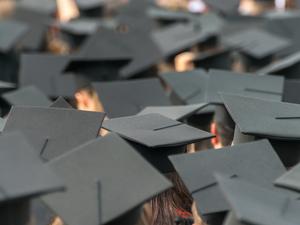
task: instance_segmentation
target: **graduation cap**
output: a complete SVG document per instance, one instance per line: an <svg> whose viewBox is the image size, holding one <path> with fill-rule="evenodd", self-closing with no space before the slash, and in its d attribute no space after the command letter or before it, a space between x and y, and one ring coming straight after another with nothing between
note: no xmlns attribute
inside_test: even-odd
<svg viewBox="0 0 300 225"><path fill-rule="evenodd" d="M252 29L247 29L241 32L234 33L226 36L223 40L224 44L233 48L235 48L242 52L247 58L250 62L250 63L256 67L261 67L267 64L271 61L273 56L286 48L290 46L290 41L285 38L271 34L261 29L255 28L250 28Z"/></svg>
<svg viewBox="0 0 300 225"><path fill-rule="evenodd" d="M285 188L297 191L299 192L300 187L299 183L300 165L300 163L293 168L275 180L275 185Z"/></svg>
<svg viewBox="0 0 300 225"><path fill-rule="evenodd" d="M109 2L106 0L75 0L80 11L82 16L89 17L100 17L102 14L107 2Z"/></svg>
<svg viewBox="0 0 300 225"><path fill-rule="evenodd" d="M192 14L185 12L173 11L157 7L149 7L147 10L147 15L151 18L158 21L163 24L166 24L178 22L187 22L191 20Z"/></svg>
<svg viewBox="0 0 300 225"><path fill-rule="evenodd" d="M294 11L288 10L290 11L285 11L285 13L270 14L266 15L267 19L265 19L264 28L265 29L271 33L272 33L281 37L289 39L291 43L291 46L284 51L285 54L290 54L296 51L300 50L299 40L300 36L300 32L296 29L294 28L299 24L300 18L300 16L299 11L292 10Z"/></svg>
<svg viewBox="0 0 300 225"><path fill-rule="evenodd" d="M68 97L72 98L78 88L77 87L78 85L75 80L73 76L62 76L62 72L67 65L70 59L68 56L57 56L45 54L22 54L21 59L19 77L19 83L20 87L23 87L33 85L42 90L47 96L54 97L61 96Z"/></svg>
<svg viewBox="0 0 300 225"><path fill-rule="evenodd" d="M41 50L44 46L46 42L46 33L48 29L48 24L50 24L53 19L48 14L43 12L39 10L35 10L29 7L19 7L17 6L12 18L25 24L28 26L28 30L22 37L19 44L20 46L23 50L32 51L36 51ZM43 2L41 1L36 1L39 2Z"/></svg>
<svg viewBox="0 0 300 225"><path fill-rule="evenodd" d="M0 41L0 51L3 55L3 53L7 53L15 48L22 37L28 31L28 27L26 24L16 21L10 20L6 20L4 21L0 21L0 34L1 32Z"/></svg>
<svg viewBox="0 0 300 225"><path fill-rule="evenodd" d="M159 114L169 118L173 120L181 120L181 121L195 114L200 110L203 108L204 108L208 105L205 103L203 103L201 104L186 105L180 106L151 106L147 107L137 114L138 115L157 114Z"/></svg>
<svg viewBox="0 0 300 225"><path fill-rule="evenodd" d="M58 97L50 106L50 107L55 108L62 108L69 109L73 109L73 107L62 97Z"/></svg>
<svg viewBox="0 0 300 225"><path fill-rule="evenodd" d="M206 88L209 77L207 73L202 70L192 70L194 71L182 72L172 72L168 73L160 74L160 76L167 84L172 89L171 96L172 101L176 104L197 104L205 102L205 96Z"/></svg>
<svg viewBox="0 0 300 225"><path fill-rule="evenodd" d="M257 138L268 138L279 156L283 162L287 167L293 166L299 162L299 153L298 149L299 141L299 129L298 118L299 105L289 103L285 103L241 96L225 94L222 94L223 101L228 111L236 124L236 131L234 139L239 143L243 141L243 136L248 136L245 141Z"/></svg>
<svg viewBox="0 0 300 225"><path fill-rule="evenodd" d="M128 58L110 59L104 58L98 57L100 58L96 58L80 57L75 56L70 59L67 65L64 69L63 73L72 73L83 78L86 78L87 82L90 81L109 81L118 79L121 68L125 66L129 62Z"/></svg>
<svg viewBox="0 0 300 225"><path fill-rule="evenodd" d="M161 85L159 80L155 78L149 79L143 79L128 81L101 82L93 82L93 86L96 91L108 117L111 118L134 115L136 114L148 106L167 106L171 105L169 100L164 91Z"/></svg>
<svg viewBox="0 0 300 225"><path fill-rule="evenodd" d="M282 101L291 103L300 104L299 89L300 91L300 81L296 79L294 80L286 80L284 84L284 89Z"/></svg>
<svg viewBox="0 0 300 225"><path fill-rule="evenodd" d="M237 13L240 1L238 0L230 0L226 2L226 4L222 4L225 2L223 2L220 0L204 0L205 3L211 8L222 13L227 14L232 14Z"/></svg>
<svg viewBox="0 0 300 225"><path fill-rule="evenodd" d="M123 33L118 32L107 29L101 29L88 39L83 45L80 50L79 55L85 57L127 58L133 59L130 63L120 71L120 75L122 79L126 79L135 77L144 76L148 75L147 71L151 70L159 61L163 58L159 48L148 33L141 32L139 31ZM136 43L140 43L140 40L143 40L142 48ZM150 74L153 76L153 73Z"/></svg>
<svg viewBox="0 0 300 225"><path fill-rule="evenodd" d="M218 50L205 53L202 53L197 56L196 57L193 61L195 65L196 68L202 68L206 70L213 69L220 69L229 70L232 68L233 60L231 54L231 50L222 48L223 49L218 49Z"/></svg>
<svg viewBox="0 0 300 225"><path fill-rule="evenodd" d="M34 86L28 86L23 88L22 88L6 93L4 93L1 97L11 105L34 106L40 106L45 107L50 105L52 101L40 90Z"/></svg>
<svg viewBox="0 0 300 225"><path fill-rule="evenodd" d="M3 133L14 131L21 131L30 141L35 148L38 154L45 160L49 160L61 155L71 150L75 147L98 136L104 116L104 113L89 112L69 109L42 107L18 107L12 107L12 108L9 114Z"/></svg>
<svg viewBox="0 0 300 225"><path fill-rule="evenodd" d="M129 0L128 3L119 8L117 18L121 25L126 27L130 32L143 32L150 33L155 28L155 24L151 17L149 16L147 12L148 8L150 5L148 0Z"/></svg>
<svg viewBox="0 0 300 225"><path fill-rule="evenodd" d="M103 126L105 129L118 134L127 140L153 165L163 173L167 173L174 170L167 157L174 154L183 153L186 145L214 137L213 135L204 131L192 127L177 121L170 119L159 114L149 114L145 115L117 118L104 121Z"/></svg>
<svg viewBox="0 0 300 225"><path fill-rule="evenodd" d="M0 140L0 146L1 148L0 157L2 161L1 166L1 183L2 193L0 197L1 207L1 219L3 224L27 224L30 220L29 210L30 212L30 199L38 197L46 194L64 190L64 185L61 179L56 176L49 166L45 165L37 155L24 137L24 136L19 133L9 133L11 134L1 135Z"/></svg>
<svg viewBox="0 0 300 225"><path fill-rule="evenodd" d="M49 15L53 15L55 12L57 7L56 2L55 0L22 0L17 2L17 6L23 8L29 9L34 11L41 12L44 14Z"/></svg>
<svg viewBox="0 0 300 225"><path fill-rule="evenodd" d="M262 68L255 73L260 74L268 74L281 75L288 79L297 79L299 78L300 64L300 52L298 52L281 59L274 62Z"/></svg>
<svg viewBox="0 0 300 225"><path fill-rule="evenodd" d="M160 48L162 53L164 57L169 57L179 53L188 49L194 46L205 42L211 39L216 37L220 33L221 25L220 20L215 18L216 16L212 14L203 15L199 21L195 21L186 23L177 23L166 27L166 28L158 30L153 32L153 38Z"/></svg>
<svg viewBox="0 0 300 225"><path fill-rule="evenodd" d="M257 185L238 179L232 179L222 176L217 176L218 183L227 201L231 207L233 212L225 223L225 225L253 224L256 225L279 225L283 224L294 225L298 224L300 217L298 213L300 206L299 200L294 199L284 193L283 193Z"/></svg>
<svg viewBox="0 0 300 225"><path fill-rule="evenodd" d="M219 94L220 92L225 93L235 94L245 96L254 97L271 100L277 101L281 101L283 93L284 85L284 77L265 75L267 76L258 76L251 74L242 74L229 71L217 70L209 70L209 76L208 85L206 94L206 102L213 103L223 103L222 99Z"/></svg>
<svg viewBox="0 0 300 225"><path fill-rule="evenodd" d="M128 216L131 220L130 215L134 211L139 211L141 205L148 200L171 187L171 183L161 175L152 167L124 141L119 137L115 135L109 135L102 138L98 138L82 145L75 149L71 152L49 163L50 167L64 178L68 191L64 193L44 197L43 200L53 211L59 215L66 224L78 225L87 224L85 225L106 224ZM127 222L129 221L120 220L118 224L136 224ZM139 217L139 214L135 216Z"/></svg>
<svg viewBox="0 0 300 225"><path fill-rule="evenodd" d="M230 208L220 191L217 181L214 176L215 173L219 173L224 174L227 178L242 179L247 180L263 187L271 188L275 189L273 182L276 178L285 172L285 168L273 149L270 143L266 140L258 141L215 150L202 151L194 154L186 154L171 156L169 157L173 165L196 202L200 214L205 215L211 215L229 210ZM291 196L297 198L298 194L289 191L282 190Z"/></svg>

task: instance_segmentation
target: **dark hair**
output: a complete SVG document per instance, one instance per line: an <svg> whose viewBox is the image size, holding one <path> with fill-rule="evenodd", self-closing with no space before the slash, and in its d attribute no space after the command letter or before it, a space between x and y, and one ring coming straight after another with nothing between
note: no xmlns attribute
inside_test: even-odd
<svg viewBox="0 0 300 225"><path fill-rule="evenodd" d="M166 191L160 194L155 197L150 201L150 205L152 209L152 216L153 216L152 220L151 225L173 225L175 220L178 215L177 211L185 212L191 214L191 209L193 201L191 196L188 191L186 187L179 176L176 172L166 174L166 177L170 179L174 186L173 188Z"/></svg>

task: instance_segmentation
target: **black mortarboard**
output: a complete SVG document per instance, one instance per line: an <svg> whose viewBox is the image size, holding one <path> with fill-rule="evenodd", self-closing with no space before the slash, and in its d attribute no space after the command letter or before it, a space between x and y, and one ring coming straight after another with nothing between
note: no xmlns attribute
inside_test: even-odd
<svg viewBox="0 0 300 225"><path fill-rule="evenodd" d="M240 51L252 61L259 65L259 67L263 66L267 64L272 60L272 56L276 54L290 46L290 43L288 39L277 36L269 33L261 29L255 28L247 29L241 32L236 32L232 34L227 35L223 40L224 44L227 46L238 49Z"/></svg>
<svg viewBox="0 0 300 225"><path fill-rule="evenodd" d="M291 103L300 104L300 97L299 93L300 87L300 81L297 79L293 80L286 80L284 84L284 89L282 101Z"/></svg>
<svg viewBox="0 0 300 225"><path fill-rule="evenodd" d="M23 54L21 57L21 61L19 77L19 84L21 87L33 85L42 90L46 95L50 97L54 97L63 96L67 98L73 98L77 90L84 86L88 85L85 80L81 79L77 76L72 74L67 74L63 75L63 71L71 60L71 56L58 56L46 54Z"/></svg>
<svg viewBox="0 0 300 225"><path fill-rule="evenodd" d="M128 63L128 59L120 58L85 57L76 55L70 56L57 56L46 54L24 54L21 58L20 80L19 78L20 86L34 85L44 91L47 95L52 97L63 96L71 99L74 96L75 92L82 88L89 86L91 81L112 80L118 76L118 70L126 64ZM38 66L33 66L34 64Z"/></svg>
<svg viewBox="0 0 300 225"><path fill-rule="evenodd" d="M101 21L100 20L85 18L80 18L66 22L55 23L52 25L67 33L73 36L87 36L91 35L97 31L99 29Z"/></svg>
<svg viewBox="0 0 300 225"><path fill-rule="evenodd" d="M185 12L174 11L161 8L157 7L149 7L147 10L147 14L149 17L162 23L166 23L183 22L187 22L191 20L193 16L192 14Z"/></svg>
<svg viewBox="0 0 300 225"><path fill-rule="evenodd" d="M231 51L228 49L222 49L224 48L213 51L206 53L200 53L193 61L195 65L196 68L202 68L206 70L213 69L218 69L231 70L233 62L233 59L231 55Z"/></svg>
<svg viewBox="0 0 300 225"><path fill-rule="evenodd" d="M1 97L11 105L33 106L38 106L45 107L50 105L51 104L51 100L40 90L34 86L28 86L23 88L22 88L3 94Z"/></svg>
<svg viewBox="0 0 300 225"><path fill-rule="evenodd" d="M298 52L293 54L272 63L263 68L262 68L255 73L260 74L268 74L281 75L287 78L288 79L297 79L299 78L300 66L300 52Z"/></svg>
<svg viewBox="0 0 300 225"><path fill-rule="evenodd" d="M205 102L205 96L206 88L209 77L207 73L202 70L193 70L195 71L181 72L175 72L177 73L172 72L159 75L172 89L171 96L172 101L176 104L197 104Z"/></svg>
<svg viewBox="0 0 300 225"><path fill-rule="evenodd" d="M149 106L167 106L171 105L169 100L164 91L158 79L155 78L151 79L142 79L130 81L99 82L92 84L97 93L107 115L110 118L135 115L146 107Z"/></svg>
<svg viewBox="0 0 300 225"><path fill-rule="evenodd" d="M85 142L95 138L98 136L104 116L104 113L89 112L70 109L33 107L12 107L3 131L5 133L13 131L21 131L31 142L40 156L47 161L60 155Z"/></svg>
<svg viewBox="0 0 300 225"><path fill-rule="evenodd" d="M222 0L204 0L205 3L211 8L222 13L227 14L233 14L237 13L240 1L238 0L230 0L225 3L227 4L223 4Z"/></svg>
<svg viewBox="0 0 300 225"><path fill-rule="evenodd" d="M109 135L102 138L98 138L82 145L75 149L71 152L49 163L50 167L64 178L68 191L64 193L48 196L43 198L44 202L59 215L66 224L79 225L86 224L84 225L106 224L128 214L148 200L171 187L171 183L162 176L153 168L133 149L124 141L116 135ZM130 224L126 221L122 221L118 224Z"/></svg>
<svg viewBox="0 0 300 225"><path fill-rule="evenodd" d="M299 182L300 172L300 163L293 168L278 178L276 179L275 183L276 185L281 187L290 189L295 190L299 192L300 188Z"/></svg>
<svg viewBox="0 0 300 225"><path fill-rule="evenodd" d="M55 13L57 7L56 2L55 0L20 0L22 1L18 1L17 6L20 7L43 13L43 14L52 15Z"/></svg>
<svg viewBox="0 0 300 225"><path fill-rule="evenodd" d="M227 201L230 205L233 212L224 225L243 225L247 224L260 225L280 225L284 224L289 225L297 225L300 218L299 214L297 213L300 209L300 204L298 200L292 198L284 193L277 192L278 191L250 183L243 180L227 178L223 176L217 176L218 183Z"/></svg>
<svg viewBox="0 0 300 225"><path fill-rule="evenodd" d="M120 22L121 26L125 26L128 30L130 32L141 32L150 33L155 27L154 20L153 22L152 18L148 15L147 10L149 6L150 5L148 0L129 0L128 3L119 8L118 12L117 19Z"/></svg>
<svg viewBox="0 0 300 225"><path fill-rule="evenodd" d="M103 10L105 8L106 4L109 1L105 0L75 0L77 4L82 16L89 17L98 17L98 18L102 16Z"/></svg>
<svg viewBox="0 0 300 225"><path fill-rule="evenodd" d="M28 30L28 26L25 24L17 21L9 20L0 21L0 34L1 32L0 41L0 52L2 53L6 53L12 50L17 46L23 35L25 35Z"/></svg>
<svg viewBox="0 0 300 225"><path fill-rule="evenodd" d="M243 96L255 97L265 99L277 101L281 101L283 93L284 85L284 77L265 75L267 76L258 76L251 74L242 74L229 71L217 70L209 70L209 76L208 85L206 94L206 102L211 103L223 103L222 99L218 93L226 93L235 94Z"/></svg>
<svg viewBox="0 0 300 225"><path fill-rule="evenodd" d="M46 33L48 28L47 24L52 23L50 22L54 19L49 16L49 15L42 12L42 11L24 7L17 7L14 14L13 14L12 18L23 23L27 24L29 29L20 41L20 47L25 50L34 51L40 50L43 49L43 48L46 43ZM39 2L43 2L41 1L36 1Z"/></svg>
<svg viewBox="0 0 300 225"><path fill-rule="evenodd" d="M163 58L159 48L156 44L152 39L148 33L140 32L141 31L133 32L128 32L122 33L105 29L101 29L87 40L85 44L82 46L79 55L85 57L98 57L117 58L130 57L132 60L127 66L122 69L121 76L123 79L141 76L144 76L146 71L150 69L158 63ZM142 47L141 47L136 43L140 43L140 40L143 40Z"/></svg>
<svg viewBox="0 0 300 225"><path fill-rule="evenodd" d="M143 110L136 115L156 114L159 114L174 120L183 120L195 114L203 108L204 108L208 105L205 103L203 103L201 104L186 105L180 106L151 106L147 107Z"/></svg>
<svg viewBox="0 0 300 225"><path fill-rule="evenodd" d="M300 50L299 40L300 36L300 33L298 29L294 28L298 26L300 19L300 15L298 11L294 11L288 10L283 13L279 14L279 13L267 16L267 18L265 21L264 28L270 32L274 34L290 40L291 44L289 48L284 51L285 54L290 54L296 51Z"/></svg>
<svg viewBox="0 0 300 225"><path fill-rule="evenodd" d="M128 58L111 59L107 58L98 58L78 57L74 57L72 58L71 58L67 65L64 69L63 73L72 73L77 76L81 76L82 78L86 78L87 81L109 81L118 79L121 68L128 64L129 60Z"/></svg>
<svg viewBox="0 0 300 225"><path fill-rule="evenodd" d="M50 107L55 108L62 108L69 109L73 109L72 105L67 102L63 97L58 97L50 106Z"/></svg>
<svg viewBox="0 0 300 225"><path fill-rule="evenodd" d="M300 137L299 134L300 125L298 119L299 119L298 112L300 109L299 105L289 103L285 103L273 101L269 101L260 99L234 95L222 94L223 101L229 113L236 124L236 133L234 138L237 142L237 143L242 141L242 139L239 140L238 135L240 133L245 135L249 135L251 139L260 138L268 138L284 164L288 167L292 166L298 163L300 159L300 153L298 149Z"/></svg>
<svg viewBox="0 0 300 225"><path fill-rule="evenodd" d="M209 150L191 154L183 154L169 157L176 170L192 195L197 204L200 214L204 215L208 214L209 215L226 211L230 209L228 205L220 191L213 173L220 173L225 175L230 178L235 177L235 179L245 179L261 186L271 188L275 188L273 185L273 181L279 176L285 172L285 168L270 144L267 140L262 140L254 142L238 145L217 150ZM294 197L298 196L298 194L288 191L286 193Z"/></svg>
<svg viewBox="0 0 300 225"><path fill-rule="evenodd" d="M150 162L163 173L167 173L174 170L167 157L174 154L183 153L186 145L214 137L213 135L204 131L192 127L177 121L168 118L158 114L148 114L139 116L123 117L104 121L103 127L108 130L118 134L130 142L133 146L138 151Z"/></svg>
<svg viewBox="0 0 300 225"><path fill-rule="evenodd" d="M30 199L53 192L64 190L64 185L61 179L56 176L50 168L49 166L45 165L37 155L24 137L24 136L19 133L9 133L11 134L1 135L0 140L0 146L1 150L0 154L2 162L1 163L1 183L2 193L0 197L1 205L1 220L3 224L8 224L15 225L28 224L30 219Z"/></svg>
<svg viewBox="0 0 300 225"><path fill-rule="evenodd" d="M215 38L220 32L222 26L222 22L220 18L213 14L202 15L198 20L187 23L177 23L166 27L166 28L153 32L153 38L160 48L162 53L164 57L169 57L179 53L199 44L203 43L207 41L212 38Z"/></svg>

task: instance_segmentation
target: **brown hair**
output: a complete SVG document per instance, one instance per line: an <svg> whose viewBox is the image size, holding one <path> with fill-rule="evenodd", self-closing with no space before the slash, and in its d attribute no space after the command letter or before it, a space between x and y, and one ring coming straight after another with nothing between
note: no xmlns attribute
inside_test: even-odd
<svg viewBox="0 0 300 225"><path fill-rule="evenodd" d="M186 212L191 214L191 209L193 201L191 196L179 176L176 172L173 172L165 175L170 179L174 186L174 187L160 194L151 200L150 203L152 210L152 215L153 217L151 225L173 225L176 218L178 216L177 211L181 211Z"/></svg>

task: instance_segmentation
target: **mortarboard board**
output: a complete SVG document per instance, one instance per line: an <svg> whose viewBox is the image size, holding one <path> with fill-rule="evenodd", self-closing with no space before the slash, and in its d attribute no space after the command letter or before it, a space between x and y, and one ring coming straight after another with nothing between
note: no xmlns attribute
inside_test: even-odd
<svg viewBox="0 0 300 225"><path fill-rule="evenodd" d="M207 41L212 38L215 38L219 34L222 24L221 19L217 17L214 14L202 15L198 20L187 23L177 23L169 26L163 29L153 32L153 38L160 48L162 53L164 57L169 57L186 50L194 46Z"/></svg>
<svg viewBox="0 0 300 225"><path fill-rule="evenodd" d="M284 13L279 14L279 13L276 14L266 15L267 19L265 19L264 28L265 29L271 33L282 37L285 38L289 39L291 43L290 47L283 52L286 54L290 54L296 51L299 51L300 49L299 41L300 33L297 29L294 28L299 24L300 18L300 16L299 11L293 11L289 10Z"/></svg>
<svg viewBox="0 0 300 225"><path fill-rule="evenodd" d="M177 155L169 157L173 165L195 200L200 214L205 215L211 215L229 210L229 206L221 193L216 180L214 177L214 173L219 173L223 174L227 177L238 179L245 179L261 186L275 189L273 182L275 179L286 171L284 166L267 140L258 141L215 150L202 151L197 153ZM286 190L282 190L291 196L297 198L298 194Z"/></svg>
<svg viewBox="0 0 300 225"><path fill-rule="evenodd" d="M31 143L35 148L37 152L43 159L48 160L52 159L60 155L85 142L95 138L98 136L104 116L104 113L89 112L69 109L42 107L12 107L7 120L3 133L14 131L21 131L31 142Z"/></svg>
<svg viewBox="0 0 300 225"><path fill-rule="evenodd" d="M40 90L34 86L28 86L23 88L22 88L3 94L1 97L11 105L34 106L38 106L45 107L51 104L51 100Z"/></svg>
<svg viewBox="0 0 300 225"><path fill-rule="evenodd" d="M50 107L55 108L62 108L69 109L73 109L73 107L62 97L58 97L50 106Z"/></svg>
<svg viewBox="0 0 300 225"><path fill-rule="evenodd" d="M38 12L42 12L44 14L51 15L55 13L56 9L56 0L20 0L22 1L18 1L17 6L28 9L33 10Z"/></svg>
<svg viewBox="0 0 300 225"><path fill-rule="evenodd" d="M227 4L222 4L224 3L220 0L204 0L205 3L211 8L222 13L227 14L233 14L237 12L239 5L240 1L238 0L230 0L225 3Z"/></svg>
<svg viewBox="0 0 300 225"><path fill-rule="evenodd" d="M28 32L24 35L20 41L20 47L25 50L34 51L41 50L44 46L46 42L46 33L48 28L47 24L52 23L50 22L54 19L49 16L49 15L42 12L43 11L38 11L30 8L22 7L17 7L14 14L13 13L12 18L16 20L26 24L28 27ZM41 1L36 1L39 2Z"/></svg>
<svg viewBox="0 0 300 225"><path fill-rule="evenodd" d="M24 34L25 35L28 30L28 26L26 24L16 21L10 20L6 20L4 21L0 21L0 34L1 32L0 41L0 52L2 53L6 53L10 51L15 48L18 44L18 43Z"/></svg>
<svg viewBox="0 0 300 225"><path fill-rule="evenodd" d="M149 7L147 10L147 14L150 18L154 19L163 23L182 22L187 22L191 20L192 14L185 12L173 11L157 7Z"/></svg>
<svg viewBox="0 0 300 225"><path fill-rule="evenodd" d="M298 192L299 192L300 188L299 181L300 169L300 165L298 164L293 168L291 169L287 172L275 180L275 185L285 188L294 190Z"/></svg>
<svg viewBox="0 0 300 225"><path fill-rule="evenodd" d="M125 67L121 70L120 75L122 79L136 77L140 76L155 65L163 58L161 54L160 50L156 44L152 39L148 33L140 32L141 31L121 33L107 29L101 29L93 35L84 43L79 52L79 55L83 57L128 58L133 60ZM139 40L143 40L142 44Z"/></svg>
<svg viewBox="0 0 300 225"><path fill-rule="evenodd" d="M143 32L150 33L155 28L155 24L151 17L149 16L147 12L148 8L150 5L148 0L129 0L128 3L119 8L117 18L121 25L125 25L130 32Z"/></svg>
<svg viewBox="0 0 300 225"><path fill-rule="evenodd" d="M155 78L151 79L142 79L130 81L99 82L93 83L93 86L97 93L107 115L110 118L135 115L146 107L149 106L169 106L170 102L163 89L158 79Z"/></svg>
<svg viewBox="0 0 300 225"><path fill-rule="evenodd" d="M237 48L239 50L247 56L252 60L260 60L257 62L263 62L265 65L264 59L268 58L290 46L290 43L288 39L277 36L261 29L255 28L251 28L240 32L234 33L224 37L223 41L225 45L233 48Z"/></svg>
<svg viewBox="0 0 300 225"><path fill-rule="evenodd" d="M217 176L218 183L222 191L233 211L233 214L231 220L224 224L227 225L251 224L256 225L280 225L284 224L291 225L297 225L299 220L299 215L297 212L300 208L300 204L299 200L294 199L287 195L286 194L250 183L243 180L226 178L223 176Z"/></svg>
<svg viewBox="0 0 300 225"><path fill-rule="evenodd" d="M106 59L92 59L76 56L58 56L46 54L24 54L21 58L20 78L19 83L21 87L32 85L34 85L38 88L44 91L46 95L52 97L63 96L67 98L73 98L75 93L80 89L89 86L94 74L96 73L96 68L99 73L99 78L103 72L107 75L105 63L105 68L102 67L103 63ZM107 59L107 61L112 63L115 62L117 63L115 70L124 63L122 59ZM94 63L100 61L102 62L100 66L96 63ZM108 68L112 68L112 64L108 64ZM72 71L75 73L64 73L67 71ZM94 67L87 67L90 63ZM32 66L33 62L36 66Z"/></svg>
<svg viewBox="0 0 300 225"><path fill-rule="evenodd" d="M77 90L83 87L88 86L88 82L80 77L73 74L63 74L64 70L68 64L73 58L69 56L58 56L47 54L23 54L21 57L21 61L19 79L19 83L20 87L28 86L33 85L42 90L46 95L50 97L54 97L63 96L67 98L73 98Z"/></svg>
<svg viewBox="0 0 300 225"><path fill-rule="evenodd" d="M61 217L66 224L78 225L87 224L85 225L105 224L115 220L129 213L149 199L171 187L171 183L162 176L153 168L121 138L115 135L109 135L102 138L98 138L82 145L78 147L71 152L49 163L50 167L64 178L68 191L64 193L44 197L43 201ZM118 224L128 224L125 220Z"/></svg>
<svg viewBox="0 0 300 225"><path fill-rule="evenodd" d="M263 68L262 68L255 73L260 74L268 74L281 75L287 78L288 79L295 79L299 78L300 62L300 52L296 52L298 53L295 53L272 63Z"/></svg>
<svg viewBox="0 0 300 225"><path fill-rule="evenodd" d="M298 111L300 110L299 105L289 103L285 103L241 96L225 94L222 94L223 101L232 118L236 124L236 132L239 131L242 135L247 135L253 138L268 138L279 156L283 162L287 167L293 166L299 162L300 154L298 150L299 140L299 136ZM234 138L239 142L239 139ZM238 132L234 135L237 136Z"/></svg>
<svg viewBox="0 0 300 225"><path fill-rule="evenodd" d="M177 104L197 104L205 102L205 94L207 83L209 77L207 73L202 70L192 70L194 71L183 72L179 72L173 73L175 72L160 74L160 77L166 82L168 86L170 86L172 90L171 95L171 99Z"/></svg>
<svg viewBox="0 0 300 225"><path fill-rule="evenodd" d="M299 89L300 91L300 81L296 79L294 80L286 80L284 84L284 89L282 101L291 103L300 104Z"/></svg>
<svg viewBox="0 0 300 225"><path fill-rule="evenodd" d="M265 75L267 76L258 76L250 74L242 74L229 71L217 70L209 70L209 76L208 85L206 93L206 102L213 103L222 103L222 99L219 94L220 92L225 93L235 94L245 96L254 97L271 100L277 101L281 101L283 93L284 85L284 77Z"/></svg>
<svg viewBox="0 0 300 225"><path fill-rule="evenodd" d="M101 58L96 58L80 57L75 57L71 58L67 65L64 69L63 73L72 73L77 76L82 76L80 77L86 78L87 81L109 81L113 80L118 79L119 71L123 67L129 62L128 58L111 59Z"/></svg>
<svg viewBox="0 0 300 225"><path fill-rule="evenodd" d="M1 154L1 183L2 193L0 197L1 205L1 221L5 224L27 224L30 219L30 199L46 194L64 190L64 185L61 179L57 177L55 173L51 170L49 166L45 165L37 155L24 137L24 136L19 133L9 133L11 134L1 135L0 140Z"/></svg>
<svg viewBox="0 0 300 225"><path fill-rule="evenodd" d="M232 68L233 60L231 55L231 51L228 49L218 49L218 50L206 53L202 53L197 56L196 57L193 61L195 65L196 68L202 68L206 70L213 69L220 69L229 70Z"/></svg>
<svg viewBox="0 0 300 225"><path fill-rule="evenodd" d="M195 114L200 110L203 108L204 108L208 105L205 103L201 104L186 105L180 106L151 106L147 107L137 114L138 115L155 114L159 114L174 120L183 120Z"/></svg>
<svg viewBox="0 0 300 225"><path fill-rule="evenodd" d="M100 20L91 19L87 18L81 18L73 20L67 22L63 22L51 24L54 26L65 32L74 36L86 36L91 35L96 32L99 28L101 23Z"/></svg>
<svg viewBox="0 0 300 225"><path fill-rule="evenodd" d="M105 8L106 4L109 1L105 0L75 0L79 9L81 13L84 17L98 17L102 16L103 9Z"/></svg>
<svg viewBox="0 0 300 225"><path fill-rule="evenodd" d="M147 115L124 117L112 119L104 121L103 126L105 129L118 134L127 140L153 165L162 172L166 173L174 170L167 157L173 154L183 153L186 145L214 137L213 135L204 131L192 127L177 121L168 118L158 114L147 114Z"/></svg>

